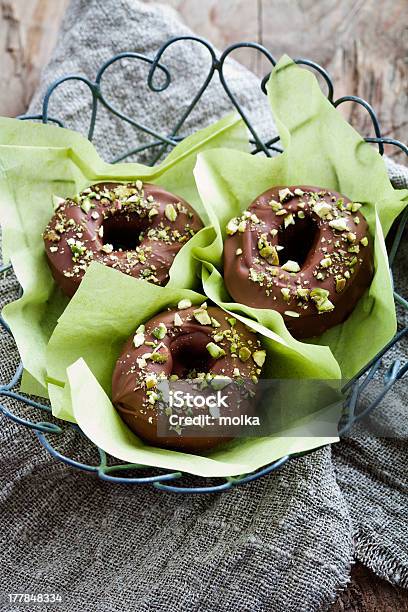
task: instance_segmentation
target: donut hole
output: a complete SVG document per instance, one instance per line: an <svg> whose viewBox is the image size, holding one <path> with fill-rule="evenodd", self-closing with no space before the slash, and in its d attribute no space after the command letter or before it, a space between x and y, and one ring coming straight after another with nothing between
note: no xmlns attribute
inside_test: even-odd
<svg viewBox="0 0 408 612"><path fill-rule="evenodd" d="M211 370L214 360L210 355L206 347L211 340L205 332L194 332L186 334L180 335L172 341L170 347L173 363L171 374L175 374L181 379L194 377L195 374L201 372L207 372Z"/></svg>
<svg viewBox="0 0 408 612"><path fill-rule="evenodd" d="M279 253L281 266L289 260L296 261L301 268L306 260L309 253L314 247L318 238L318 227L311 217L306 217L303 219L296 219L295 225L289 225L287 228L281 227L279 235L279 243L283 248Z"/></svg>
<svg viewBox="0 0 408 612"><path fill-rule="evenodd" d="M103 244L108 244L112 245L114 251L133 251L140 243L147 226L145 219L141 219L137 214L116 214L106 218L103 223Z"/></svg>

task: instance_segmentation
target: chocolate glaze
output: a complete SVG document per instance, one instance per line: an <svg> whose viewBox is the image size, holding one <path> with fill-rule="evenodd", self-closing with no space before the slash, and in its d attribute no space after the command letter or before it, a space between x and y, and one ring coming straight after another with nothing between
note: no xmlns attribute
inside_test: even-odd
<svg viewBox="0 0 408 612"><path fill-rule="evenodd" d="M112 380L112 401L123 419L134 433L151 445L191 452L198 452L210 449L230 439L219 435L211 435L211 427L207 427L204 436L190 437L182 432L178 437L159 437L157 433L157 419L162 407L157 403L150 404L146 381L151 375L168 379L175 374L184 380L192 376L196 381L198 372L231 378L234 382L240 380L245 383L245 389L253 394L256 386L256 378L261 372L261 367L256 364L252 355L257 351L264 353L255 333L251 332L241 323L230 318L228 314L216 307L208 307L207 314L220 325L216 328L211 324L202 324L196 320L194 314L200 307L191 307L186 309L162 312L146 323L144 333L144 343L136 349L133 336L128 339L116 364ZM229 408L221 408L221 414L234 416L253 413L254 400L242 399L242 390L236 391L240 385L234 384L222 390L225 394L229 390ZM161 346L157 350L165 360L162 364L155 362L148 358L143 361L143 355L153 352L152 341ZM216 341L217 346L225 350L225 356L212 358L206 347L208 343ZM164 337L159 342L152 332L163 322L168 330ZM237 355L244 346L251 351L251 356L244 361ZM193 408L193 415L209 413L207 408ZM182 324L175 325L175 315L181 316ZM222 334L226 335L220 340Z"/></svg>
<svg viewBox="0 0 408 612"><path fill-rule="evenodd" d="M373 275L373 245L366 220L359 210L361 204L353 203L344 195L318 187L304 186L274 187L258 196L248 209L249 215L231 221L224 244L224 278L228 290L235 301L254 307L272 309L281 313L289 330L296 338L307 338L320 335L329 328L342 322L348 317L371 282ZM282 268L288 260L299 264L299 271L289 271ZM324 291L316 295L315 289Z"/></svg>
<svg viewBox="0 0 408 612"><path fill-rule="evenodd" d="M187 202L157 186L137 181L133 183L97 183L74 198L63 201L57 209L44 232L45 251L54 279L66 295L71 296L75 293L89 264L96 261L137 278L142 278L159 285L165 285L169 278L169 269L178 251L203 225L199 217Z"/></svg>

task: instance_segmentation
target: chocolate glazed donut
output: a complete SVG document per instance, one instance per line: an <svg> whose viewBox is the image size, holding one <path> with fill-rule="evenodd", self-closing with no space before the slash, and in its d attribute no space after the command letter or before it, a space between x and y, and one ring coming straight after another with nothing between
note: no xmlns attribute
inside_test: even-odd
<svg viewBox="0 0 408 612"><path fill-rule="evenodd" d="M362 205L338 193L317 187L305 186L272 188L258 197L241 217L232 219L227 225L224 246L224 278L228 290L235 301L254 307L272 309L281 313L288 328L295 337L300 339L317 336L333 326L343 322L350 314L371 282L373 275L373 245L365 218L360 211Z"/></svg>
<svg viewBox="0 0 408 612"><path fill-rule="evenodd" d="M217 307L191 307L191 302L183 300L177 309L161 313L137 329L135 334L126 343L114 369L112 381L112 401L122 418L133 432L151 445L192 452L204 451L230 439L222 435L222 430L209 426L201 430L199 437L192 437L190 431L179 431L173 436L158 436L157 422L160 415L171 415L172 409L160 401L160 383L167 380L185 385L180 387L185 390L189 379L199 385L195 387L202 396L209 389L221 389L228 397L228 408L220 408L221 416L253 413L255 389L266 355L255 333ZM192 416L208 413L208 408L192 407Z"/></svg>
<svg viewBox="0 0 408 612"><path fill-rule="evenodd" d="M169 280L169 270L176 254L182 247L203 225L199 217L187 202L157 186L139 181L132 183L97 183L71 199L63 200L56 210L43 235L47 259L55 280L66 295L72 296L78 287L91 261L97 261L131 276L164 286Z"/></svg>

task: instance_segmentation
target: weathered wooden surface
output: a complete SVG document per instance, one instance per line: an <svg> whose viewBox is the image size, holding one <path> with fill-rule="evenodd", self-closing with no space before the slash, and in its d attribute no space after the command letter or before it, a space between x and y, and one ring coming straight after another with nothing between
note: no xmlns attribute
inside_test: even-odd
<svg viewBox="0 0 408 612"><path fill-rule="evenodd" d="M330 608L330 612L408 612L408 591L394 587L385 581L378 578L369 570L360 564L356 564L353 568L351 577L351 581L348 587L338 598L335 604Z"/></svg>
<svg viewBox="0 0 408 612"><path fill-rule="evenodd" d="M277 58L284 52L294 57L305 56L318 62L328 69L334 79L336 97L347 94L360 96L371 102L378 114L386 134L408 142L408 0L243 0L161 0L178 9L187 24L221 48L237 41L257 41L266 45ZM0 115L14 116L25 111L35 88L41 67L47 60L55 43L61 18L69 0L0 0ZM370 571L358 564L353 568L350 586L340 595L331 612L401 612L408 611L408 593L376 578ZM239 52L234 56L260 75L269 69L259 54L252 52ZM348 105L345 109L346 115L361 133L368 134L370 127L366 114Z"/></svg>
<svg viewBox="0 0 408 612"><path fill-rule="evenodd" d="M408 142L408 0L256 0L165 0L182 14L185 21L197 32L223 48L232 43L244 40L262 42L277 58L285 52L293 57L307 57L316 61L328 69L334 80L336 97L346 95L357 95L369 101L375 108L382 124L384 135L392 136L404 142ZM345 117L364 135L373 135L367 113L348 103L344 108ZM238 52L235 57L263 76L268 67L258 52ZM387 152L392 156L396 156L396 150L389 148Z"/></svg>
<svg viewBox="0 0 408 612"><path fill-rule="evenodd" d="M60 21L69 0L0 0L0 115L14 116L25 112L36 86L41 68L48 59L55 43Z"/></svg>

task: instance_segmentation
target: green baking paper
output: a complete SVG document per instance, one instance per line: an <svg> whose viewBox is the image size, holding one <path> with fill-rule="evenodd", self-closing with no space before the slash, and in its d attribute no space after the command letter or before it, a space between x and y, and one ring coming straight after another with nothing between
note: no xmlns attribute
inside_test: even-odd
<svg viewBox="0 0 408 612"><path fill-rule="evenodd" d="M305 451L337 440L336 436L316 435L316 429L311 423L309 433L303 435L295 428L279 436L237 440L221 449L202 456L148 447L133 434L118 415L110 400L112 374L116 361L127 338L134 333L137 327L168 307L176 307L180 300L186 298L198 305L206 300L205 296L190 290L173 287L160 287L127 276L93 261L78 290L60 317L47 348L47 379L53 414L59 418L76 422L91 440L110 454L122 460L153 466L186 471L207 476L223 476L249 472L289 453ZM297 352L297 342L289 343L259 324L256 329L267 353L265 376L275 377L284 373L304 378L317 371L311 364L306 351ZM322 362L328 351L325 347L314 347ZM246 324L250 321L244 316L238 315ZM307 422L315 417L312 413Z"/></svg>
<svg viewBox="0 0 408 612"><path fill-rule="evenodd" d="M309 347L312 341L318 349L327 345L337 360L345 379L354 376L392 337L396 330L395 308L383 233L387 233L393 221L408 203L408 190L394 190L388 178L384 161L373 146L366 143L326 99L312 73L298 66L285 56L280 61L272 73L268 85L268 93L272 111L284 148L284 153L271 159L242 152L215 150L199 154L194 172L199 192L214 231L213 243L194 250L195 256L203 262L203 280L205 291L213 300L234 312L244 312L249 316L289 340L281 315L271 310L253 309L232 304L223 284L222 275L223 240L227 222L233 217L241 214L257 196L273 186L312 185L334 190L344 194L352 200L363 204L361 211L367 219L375 244L375 276L373 282L346 322L329 330L319 337L306 341Z"/></svg>
<svg viewBox="0 0 408 612"><path fill-rule="evenodd" d="M53 213L52 195L66 198L73 195L92 183L104 180L122 181L140 179L157 184L182 197L191 204L206 224L206 214L199 198L192 173L197 152L219 146L231 147L243 150L248 150L247 131L237 114L233 114L183 140L162 163L153 168L134 163L108 164L101 159L92 144L78 133L57 127L10 119L0 118L0 218L3 234L3 261L10 260L24 292L22 298L4 307L3 314L12 331L24 365L24 372L21 387L22 391L47 397L45 377L45 351L51 333L68 302L54 282L46 262L42 234ZM197 283L193 260L190 256L191 249L198 245L204 247L207 235L205 231L198 234L181 249L172 266L170 277L170 286L194 287Z"/></svg>

